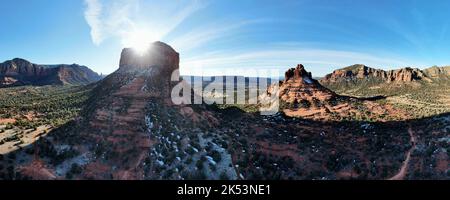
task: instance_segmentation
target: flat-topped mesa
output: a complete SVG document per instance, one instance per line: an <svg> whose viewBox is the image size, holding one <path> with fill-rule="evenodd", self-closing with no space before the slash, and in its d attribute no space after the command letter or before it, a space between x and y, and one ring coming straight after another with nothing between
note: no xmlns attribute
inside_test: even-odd
<svg viewBox="0 0 450 200"><path fill-rule="evenodd" d="M65 64L44 65L32 63L24 59L18 58L17 58L0 63L0 87L22 86L27 85L36 85L40 86L45 85L62 85L66 84L83 85L98 81L102 78L102 77L87 67L85 66L74 64L69 65Z"/></svg>
<svg viewBox="0 0 450 200"><path fill-rule="evenodd" d="M13 60L9 60L4 62L5 63L0 63L0 76L12 76L14 75L19 76L17 75L26 76L36 76L36 75L40 76L44 75L48 75L48 72L44 70L44 68L30 62L24 59L18 58L14 58Z"/></svg>
<svg viewBox="0 0 450 200"><path fill-rule="evenodd" d="M411 82L415 81L424 80L430 81L427 76L422 70L415 68L406 67L401 69L385 71L386 70L371 68L364 65L358 64L341 69L336 70L332 73L325 76L320 82L326 85L342 82L346 82L349 80L355 80L353 81L369 79L377 80L383 82L389 83L394 82Z"/></svg>
<svg viewBox="0 0 450 200"><path fill-rule="evenodd" d="M126 48L122 50L119 69L122 70L140 70L145 71L151 69L152 72L158 71L159 72L171 73L175 70L179 69L179 53L175 51L172 47L162 42L155 42L150 44L147 51L143 53L139 53L135 50L131 48Z"/></svg>

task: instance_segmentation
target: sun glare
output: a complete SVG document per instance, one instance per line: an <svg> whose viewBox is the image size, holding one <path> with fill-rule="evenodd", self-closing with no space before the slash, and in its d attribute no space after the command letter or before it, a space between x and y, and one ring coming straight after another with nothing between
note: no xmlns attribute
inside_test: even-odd
<svg viewBox="0 0 450 200"><path fill-rule="evenodd" d="M140 55L144 55L147 51L149 47L149 44L147 43L141 42L143 43L137 43L131 47Z"/></svg>
<svg viewBox="0 0 450 200"><path fill-rule="evenodd" d="M123 42L125 47L130 47L136 51L139 55L143 55L147 52L149 47L151 43L159 39L159 38L154 35L151 31L139 30L135 30L129 33L128 33L126 38L125 38Z"/></svg>

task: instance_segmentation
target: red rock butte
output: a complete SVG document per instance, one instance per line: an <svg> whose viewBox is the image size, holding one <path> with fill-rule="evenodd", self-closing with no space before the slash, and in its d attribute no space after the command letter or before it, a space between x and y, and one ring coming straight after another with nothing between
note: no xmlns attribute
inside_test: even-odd
<svg viewBox="0 0 450 200"><path fill-rule="evenodd" d="M171 73L175 70L179 69L179 53L174 50L173 48L166 44L158 41L153 43L149 45L148 50L142 54L137 53L134 49L130 48L126 48L122 50L120 61L119 69L122 70L149 70L147 69L155 70L159 72L164 72Z"/></svg>
<svg viewBox="0 0 450 200"><path fill-rule="evenodd" d="M285 74L285 82L287 82L289 80L299 80L303 81L304 78L311 79L312 81L312 77L311 73L306 71L305 68L302 64L298 64L296 68L292 68L286 71Z"/></svg>

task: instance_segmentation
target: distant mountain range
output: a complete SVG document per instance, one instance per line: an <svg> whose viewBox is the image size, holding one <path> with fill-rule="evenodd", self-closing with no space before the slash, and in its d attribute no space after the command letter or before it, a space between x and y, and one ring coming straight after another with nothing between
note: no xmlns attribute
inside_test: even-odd
<svg viewBox="0 0 450 200"><path fill-rule="evenodd" d="M372 68L361 64L351 66L336 70L332 73L327 75L320 80L321 84L334 91L348 93L355 95L388 94L401 92L399 88L406 89L404 88L415 89L421 86L426 85L446 84L450 79L450 67L436 67L436 66L422 70L417 68L409 68L411 67L385 71L386 70Z"/></svg>
<svg viewBox="0 0 450 200"><path fill-rule="evenodd" d="M98 74L87 67L76 64L69 65L65 64L49 65L41 65L32 63L24 59L16 58L15 59L6 61L0 64L0 87L31 85L41 86L44 85L63 85L67 84L78 85L83 85L98 81L103 78Z"/></svg>
<svg viewBox="0 0 450 200"><path fill-rule="evenodd" d="M432 79L441 78L448 78L450 75L450 67L433 67L422 70L415 68L408 68L410 67L395 70L391 70L387 71L373 68L360 64L350 66L336 70L332 73L325 76L321 81L323 83L330 84L335 82L346 81L352 81L366 79L370 78L374 78L380 81L389 83L392 82L407 82L423 80L431 82Z"/></svg>

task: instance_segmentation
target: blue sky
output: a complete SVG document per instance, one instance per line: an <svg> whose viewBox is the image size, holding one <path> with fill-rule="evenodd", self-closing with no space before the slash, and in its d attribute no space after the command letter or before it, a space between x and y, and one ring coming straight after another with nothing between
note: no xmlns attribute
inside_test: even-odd
<svg viewBox="0 0 450 200"><path fill-rule="evenodd" d="M360 63L379 68L388 69L410 66L422 68L434 65L450 65L450 33L448 29L450 21L450 1L434 0L300 0L293 1L243 0L239 1L221 0L165 1L137 0L2 0L0 7L0 45L0 61L21 57L40 64L75 63L86 65L100 73L110 73L117 69L122 47L145 45L155 40L160 40L174 47L181 55L181 73L186 74L196 74L200 68L214 74L234 73L232 69L269 69L276 68L282 71L299 63L303 63L314 76L322 76L336 69L353 64Z"/></svg>

